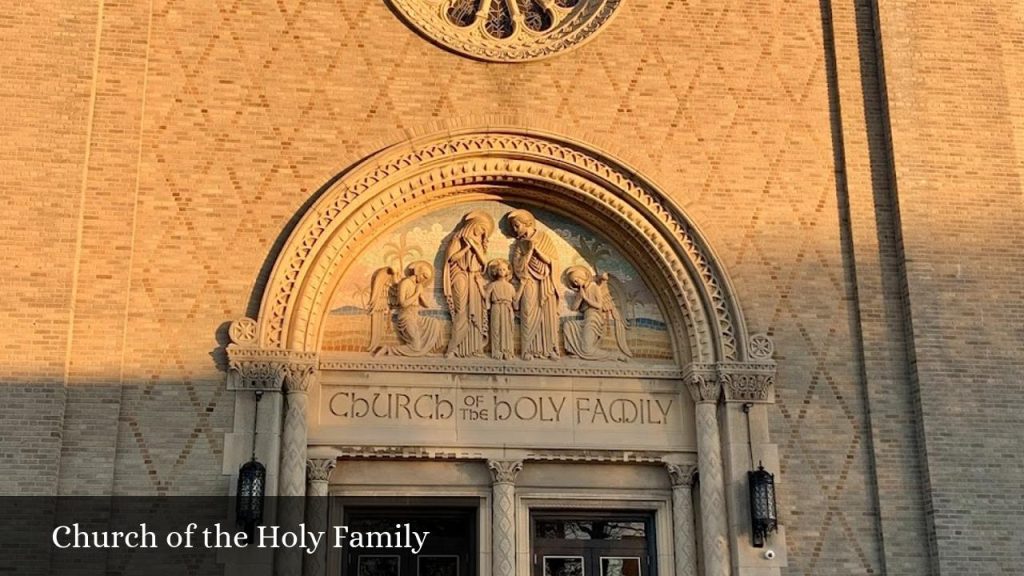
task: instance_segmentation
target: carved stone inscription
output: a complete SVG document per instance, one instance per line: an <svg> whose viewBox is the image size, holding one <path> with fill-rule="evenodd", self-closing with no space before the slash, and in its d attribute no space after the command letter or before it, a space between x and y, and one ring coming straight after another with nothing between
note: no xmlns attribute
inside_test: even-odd
<svg viewBox="0 0 1024 576"><path fill-rule="evenodd" d="M642 391L503 389L479 387L430 388L390 386L330 386L323 389L318 436L335 436L346 443L368 442L391 445L430 445L550 447L638 449L664 449L681 448L687 446L684 422L692 420L691 407L672 391Z"/></svg>

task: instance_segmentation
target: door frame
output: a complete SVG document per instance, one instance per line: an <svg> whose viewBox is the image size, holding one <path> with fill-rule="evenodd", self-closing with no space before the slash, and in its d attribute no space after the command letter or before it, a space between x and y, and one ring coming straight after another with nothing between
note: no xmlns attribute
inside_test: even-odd
<svg viewBox="0 0 1024 576"><path fill-rule="evenodd" d="M516 568L517 576L532 576L532 512L537 511L549 512L600 511L616 512L621 511L648 513L652 515L651 525L654 531L652 564L655 568L655 574L662 575L674 575L673 527L671 513L671 493L667 491L605 490L549 490L525 489L516 491L516 539L517 557Z"/></svg>
<svg viewBox="0 0 1024 576"><path fill-rule="evenodd" d="M328 513L330 525L344 525L346 516L346 507L374 507L403 506L442 507L447 505L468 508L476 508L476 573L480 576L490 576L491 572L490 560L491 508L490 490L456 489L433 486L428 487L408 486L361 488L355 488L348 486L332 486ZM343 551L329 546L327 550L326 568L328 576L340 576L343 565Z"/></svg>

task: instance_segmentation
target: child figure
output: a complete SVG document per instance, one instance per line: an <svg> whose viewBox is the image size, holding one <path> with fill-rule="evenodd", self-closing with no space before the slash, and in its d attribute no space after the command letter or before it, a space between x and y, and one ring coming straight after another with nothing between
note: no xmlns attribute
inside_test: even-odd
<svg viewBox="0 0 1024 576"><path fill-rule="evenodd" d="M510 280L511 274L511 266L508 260L499 258L490 261L487 268L488 274L492 281L486 285L483 291L486 306L490 311L490 350L492 358L503 360L509 360L514 358L515 329L514 325L515 311L518 307L518 295L515 287Z"/></svg>

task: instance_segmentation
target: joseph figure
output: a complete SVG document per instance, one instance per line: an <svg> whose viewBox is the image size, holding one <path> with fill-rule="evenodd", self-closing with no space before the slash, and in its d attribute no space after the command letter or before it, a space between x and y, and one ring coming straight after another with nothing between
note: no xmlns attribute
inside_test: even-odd
<svg viewBox="0 0 1024 576"><path fill-rule="evenodd" d="M521 354L526 361L537 357L553 359L559 358L559 294L555 282L558 276L555 245L545 232L538 229L535 217L527 211L519 209L508 213L508 219L516 238L512 253L513 274L519 283L519 314L521 326Z"/></svg>

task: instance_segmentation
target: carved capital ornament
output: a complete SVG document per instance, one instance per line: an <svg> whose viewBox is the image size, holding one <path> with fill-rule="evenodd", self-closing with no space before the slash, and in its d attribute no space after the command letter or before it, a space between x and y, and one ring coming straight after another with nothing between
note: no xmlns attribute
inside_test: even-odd
<svg viewBox="0 0 1024 576"><path fill-rule="evenodd" d="M522 461L505 461L489 460L487 464L492 476L494 484L514 484L518 474L522 469L523 465Z"/></svg>

